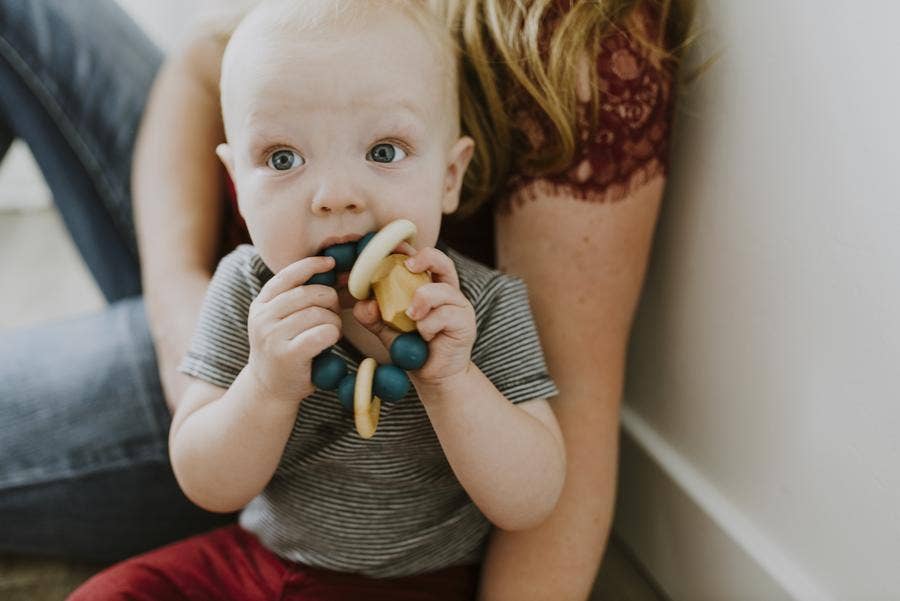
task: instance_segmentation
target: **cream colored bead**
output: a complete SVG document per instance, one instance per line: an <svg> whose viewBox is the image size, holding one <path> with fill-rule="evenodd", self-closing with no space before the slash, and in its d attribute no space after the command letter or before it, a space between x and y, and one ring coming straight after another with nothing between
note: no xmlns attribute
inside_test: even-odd
<svg viewBox="0 0 900 601"><path fill-rule="evenodd" d="M360 364L357 372L354 390L354 420L357 431L362 438L368 439L375 435L380 415L381 400L372 393L373 389L374 375L377 364L376 360L370 357L363 360Z"/></svg>

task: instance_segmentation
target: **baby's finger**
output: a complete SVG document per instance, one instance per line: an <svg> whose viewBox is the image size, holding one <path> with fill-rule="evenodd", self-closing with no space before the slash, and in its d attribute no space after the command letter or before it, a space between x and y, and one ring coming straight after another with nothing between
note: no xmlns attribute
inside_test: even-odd
<svg viewBox="0 0 900 601"><path fill-rule="evenodd" d="M376 299L366 299L368 300L357 301L353 307L353 316L359 323L371 331L375 332L382 324L378 305Z"/></svg>
<svg viewBox="0 0 900 601"><path fill-rule="evenodd" d="M436 335L443 332L452 338L463 340L469 334L468 330L470 326L464 309L451 305L442 305L434 310L416 324L418 332L426 342L430 342Z"/></svg>
<svg viewBox="0 0 900 601"><path fill-rule="evenodd" d="M423 319L433 308L445 305L452 305L464 308L470 304L461 291L448 283L433 283L420 286L415 292L406 313L411 319L416 320Z"/></svg>
<svg viewBox="0 0 900 601"><path fill-rule="evenodd" d="M452 261L447 255L432 247L427 247L418 251L415 256L411 257L405 261L407 268L414 273L419 273L427 270L431 271L433 278L438 282L444 282L449 284L456 288L459 288L459 282L456 270Z"/></svg>
<svg viewBox="0 0 900 601"><path fill-rule="evenodd" d="M400 333L387 326L382 320L377 301L372 299L357 302L353 309L354 318L361 324L377 336L387 349L389 349L394 340Z"/></svg>
<svg viewBox="0 0 900 601"><path fill-rule="evenodd" d="M336 314L340 314L340 303L337 291L329 286L315 284L299 286L283 292L264 304L264 311L275 319L281 319L295 312L311 306L318 306L332 311Z"/></svg>
<svg viewBox="0 0 900 601"><path fill-rule="evenodd" d="M335 262L333 258L324 256L314 256L304 258L285 267L267 281L260 291L257 298L258 302L264 303L274 298L281 293L304 284L315 274L329 271L335 267Z"/></svg>
<svg viewBox="0 0 900 601"><path fill-rule="evenodd" d="M319 354L324 350L335 344L340 340L341 334L340 328L330 323L315 326L303 332L292 339L288 343L288 348L293 351L303 351L300 355L302 361L310 360Z"/></svg>
<svg viewBox="0 0 900 601"><path fill-rule="evenodd" d="M329 310L320 307L312 306L296 312L280 320L271 330L271 335L281 340L291 340L305 331L322 324L331 324L340 329L342 325L341 319L339 315Z"/></svg>
<svg viewBox="0 0 900 601"><path fill-rule="evenodd" d="M398 252L410 256L415 256L418 252L410 243L406 241L402 241L395 247L394 252Z"/></svg>

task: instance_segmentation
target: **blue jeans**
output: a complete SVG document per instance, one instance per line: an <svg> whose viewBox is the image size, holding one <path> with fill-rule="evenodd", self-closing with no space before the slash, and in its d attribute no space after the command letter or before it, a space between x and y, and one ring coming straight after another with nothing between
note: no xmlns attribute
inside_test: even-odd
<svg viewBox="0 0 900 601"><path fill-rule="evenodd" d="M142 299L129 184L132 146L149 89L163 55L113 0L0 0L0 159L14 137L23 139L30 147L52 191L55 202L74 241L109 304L101 313L32 328L0 332L0 552L54 555L92 561L112 561L221 524L232 518L209 514L193 506L178 489L168 460L167 437L170 417L164 401Z"/></svg>

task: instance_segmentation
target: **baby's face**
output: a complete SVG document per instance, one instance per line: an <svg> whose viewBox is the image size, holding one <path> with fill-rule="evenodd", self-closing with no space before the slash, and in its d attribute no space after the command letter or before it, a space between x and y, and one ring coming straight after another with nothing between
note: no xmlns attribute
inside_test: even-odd
<svg viewBox="0 0 900 601"><path fill-rule="evenodd" d="M473 148L471 138L457 138L455 99L439 51L407 16L390 12L361 28L334 27L294 40L240 45L222 93L228 143L217 150L235 182L240 210L263 260L275 272L300 258L318 254L329 245L358 238L401 217L417 224L416 249L436 244L442 216L457 209L460 183Z"/></svg>

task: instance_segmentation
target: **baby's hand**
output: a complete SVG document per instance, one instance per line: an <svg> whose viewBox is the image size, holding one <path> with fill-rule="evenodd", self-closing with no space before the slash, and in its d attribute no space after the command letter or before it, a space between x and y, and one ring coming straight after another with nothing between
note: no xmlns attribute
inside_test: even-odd
<svg viewBox="0 0 900 601"><path fill-rule="evenodd" d="M311 380L311 362L318 354L338 341L341 335L341 319L337 291L325 285L302 285L316 273L324 272L334 268L334 260L329 257L316 256L302 259L285 267L265 284L249 309L248 328L250 351L248 366L257 382L270 398L290 402L298 402L316 389Z"/></svg>
<svg viewBox="0 0 900 601"><path fill-rule="evenodd" d="M414 382L432 384L465 371L470 363L472 350L477 333L474 308L460 290L458 277L452 260L439 250L429 247L423 249L407 260L407 267L414 273L431 271L434 282L420 286L414 294L407 313L416 323L418 332L429 345L429 359L419 370L411 371L410 375ZM376 300L370 299L354 305L354 317L371 331L378 335L387 348L399 334L381 322Z"/></svg>

